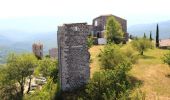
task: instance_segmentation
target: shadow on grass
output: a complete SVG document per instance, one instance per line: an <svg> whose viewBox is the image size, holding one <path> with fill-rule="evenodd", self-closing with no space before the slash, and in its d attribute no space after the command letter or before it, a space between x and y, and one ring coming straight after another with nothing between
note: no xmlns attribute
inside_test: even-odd
<svg viewBox="0 0 170 100"><path fill-rule="evenodd" d="M170 74L168 74L164 76L168 77L166 78L170 78Z"/></svg>
<svg viewBox="0 0 170 100"><path fill-rule="evenodd" d="M153 56L141 55L139 55L140 58L147 59L155 59L155 57Z"/></svg>
<svg viewBox="0 0 170 100"><path fill-rule="evenodd" d="M80 97L82 97L86 94L85 91L86 88L85 85L83 86L78 88L72 91L68 91L66 92L60 91L60 93L58 93L54 100L76 100Z"/></svg>
<svg viewBox="0 0 170 100"><path fill-rule="evenodd" d="M131 88L133 89L137 87L139 87L143 85L144 81L140 80L133 76L128 76L129 79L131 83Z"/></svg>

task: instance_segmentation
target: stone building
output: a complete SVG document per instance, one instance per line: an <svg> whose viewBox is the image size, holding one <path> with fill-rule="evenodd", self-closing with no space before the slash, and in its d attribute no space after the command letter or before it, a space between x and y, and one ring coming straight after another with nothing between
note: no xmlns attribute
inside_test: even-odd
<svg viewBox="0 0 170 100"><path fill-rule="evenodd" d="M89 32L88 33L89 36L92 35L93 31L93 25L87 25L88 27Z"/></svg>
<svg viewBox="0 0 170 100"><path fill-rule="evenodd" d="M93 25L93 36L99 38L97 39L104 38L104 35L106 27L107 19L112 16L121 24L123 32L124 32L124 35L125 41L128 41L127 24L127 21L125 19L115 16L111 14L109 15L102 15L94 19L93 20L92 27Z"/></svg>
<svg viewBox="0 0 170 100"><path fill-rule="evenodd" d="M87 39L89 31L89 26L86 24L88 23L75 23L71 24L64 24L63 26L59 26L58 29L57 35L58 41L58 52L59 70L60 86L63 92L64 91L71 91L86 84L88 82L90 75L90 70L89 63L90 55L88 51L87 43Z"/></svg>
<svg viewBox="0 0 170 100"><path fill-rule="evenodd" d="M49 50L49 54L50 58L56 59L57 57L58 59L58 49L56 48L52 48Z"/></svg>
<svg viewBox="0 0 170 100"><path fill-rule="evenodd" d="M43 56L43 44L39 43L34 43L32 46L32 50L35 56L39 59L41 59Z"/></svg>

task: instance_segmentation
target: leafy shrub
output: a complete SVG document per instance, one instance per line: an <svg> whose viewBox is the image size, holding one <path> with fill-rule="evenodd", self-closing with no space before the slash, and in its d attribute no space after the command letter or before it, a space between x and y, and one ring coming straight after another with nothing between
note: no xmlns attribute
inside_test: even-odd
<svg viewBox="0 0 170 100"><path fill-rule="evenodd" d="M124 58L120 51L119 52L119 47L116 45L109 44L107 45L106 45L99 55L99 58L101 59L99 59L101 63L101 67L104 69L112 69L124 60L121 59L125 59Z"/></svg>
<svg viewBox="0 0 170 100"><path fill-rule="evenodd" d="M127 57L128 57L132 64L138 63L137 62L139 58L138 55L137 55L133 52L136 52L130 47L129 47L125 50L123 50L124 55Z"/></svg>
<svg viewBox="0 0 170 100"><path fill-rule="evenodd" d="M170 67L170 50L168 53L164 55L163 60L163 62L169 65Z"/></svg>
<svg viewBox="0 0 170 100"><path fill-rule="evenodd" d="M94 41L92 36L89 36L87 39L87 44L88 48L90 48L94 45L93 44Z"/></svg>
<svg viewBox="0 0 170 100"><path fill-rule="evenodd" d="M130 70L128 66L127 68L127 64L123 64L125 63L121 64L117 65L114 70L103 70L99 72L94 73L93 78L92 78L87 86L85 91L87 95L83 98L86 98L88 100L110 100L119 99L123 97L128 97L123 95L127 95L127 91L130 87L130 84L128 80L127 79L126 73L129 69Z"/></svg>
<svg viewBox="0 0 170 100"><path fill-rule="evenodd" d="M131 63L130 59L124 55L122 51L121 51L119 46L113 44L110 44L106 45L99 55L99 59L101 63L101 68L104 69L114 69L114 67L119 65L120 64L125 62L127 63Z"/></svg>

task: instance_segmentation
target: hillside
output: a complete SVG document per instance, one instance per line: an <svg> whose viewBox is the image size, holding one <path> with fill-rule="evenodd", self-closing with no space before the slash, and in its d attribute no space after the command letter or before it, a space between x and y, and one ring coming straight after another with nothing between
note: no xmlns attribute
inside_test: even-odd
<svg viewBox="0 0 170 100"><path fill-rule="evenodd" d="M143 36L144 33L144 31L149 38L150 30L152 33L154 39L155 37L156 31L156 27L157 23L152 23L150 24L141 24L128 27L128 33L133 35L136 36ZM163 22L159 22L158 25L159 23L160 38L161 39L170 38L170 21L165 21Z"/></svg>
<svg viewBox="0 0 170 100"><path fill-rule="evenodd" d="M12 52L19 53L28 52L32 52L32 44L36 42L40 42L43 43L44 47L44 53L47 54L49 49L52 48L56 48L57 46L57 35L56 31L52 32L44 33L37 33L33 35L28 35L28 34L24 36L25 35L21 35L25 33L26 34L25 32L13 31L6 31L6 33L9 33L7 34L1 34L0 39L1 43L0 41L0 63L4 63L5 61L5 59L8 54L8 53ZM5 31L3 32L5 33Z"/></svg>
<svg viewBox="0 0 170 100"><path fill-rule="evenodd" d="M140 83L139 88L143 91L146 96L146 100L169 100L170 98L170 76L170 69L167 65L162 62L161 58L167 51L168 50L154 49L153 50L149 50L143 54L146 56L141 56L136 64L134 64L130 72L129 71L129 76L133 77L134 82L138 82ZM100 53L100 49L104 48L102 47L104 46L93 46L90 50L92 61L91 66L90 64L91 70L91 76L96 71L100 71L100 65L98 59L98 54ZM123 46L122 49L126 49L127 48L127 44L126 46ZM138 89L138 88L135 88L133 92ZM133 93L132 94L133 96Z"/></svg>

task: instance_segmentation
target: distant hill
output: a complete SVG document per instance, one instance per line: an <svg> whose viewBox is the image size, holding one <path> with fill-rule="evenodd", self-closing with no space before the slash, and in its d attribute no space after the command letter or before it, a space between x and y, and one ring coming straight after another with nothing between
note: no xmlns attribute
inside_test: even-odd
<svg viewBox="0 0 170 100"><path fill-rule="evenodd" d="M141 36L139 37L143 36L144 33L144 31L149 38L150 31L152 31L152 35L154 39L155 37L156 31L156 27L157 23L150 23L152 24L142 24L136 25L129 27L128 28L128 33L133 35L136 36ZM159 22L158 25L159 23L160 38L161 39L170 38L170 21L165 21L163 22Z"/></svg>
<svg viewBox="0 0 170 100"><path fill-rule="evenodd" d="M40 42L44 44L44 48L47 49L54 47L58 46L57 45L57 34L56 32L57 30L53 32L41 33L37 33L29 35L29 33L17 31L8 31L3 33L7 33L8 34L0 35L0 47L7 46L7 47L16 48L27 48L25 49L29 48L31 51L32 47L31 49L32 44L36 42Z"/></svg>
<svg viewBox="0 0 170 100"><path fill-rule="evenodd" d="M18 18L4 19L0 19L0 63L5 61L1 61L5 59L6 55L10 52L22 53L23 52L32 52L32 44L36 42L40 42L44 44L44 53L47 54L49 49L52 48L57 47L57 26L62 23L64 23L57 17L26 17L22 18Z"/></svg>
<svg viewBox="0 0 170 100"><path fill-rule="evenodd" d="M40 33L36 33L35 35L31 35L23 36L24 32L19 32L15 33L16 31L14 32L13 30L12 34L17 34L17 35L13 37L10 35L6 35L2 36L1 34L0 39L0 63L5 63L6 56L11 52L19 53L28 52L32 52L32 44L36 42L40 42L43 43L44 47L44 54L48 54L48 50L51 48L56 48L57 46L57 34L56 32Z"/></svg>

